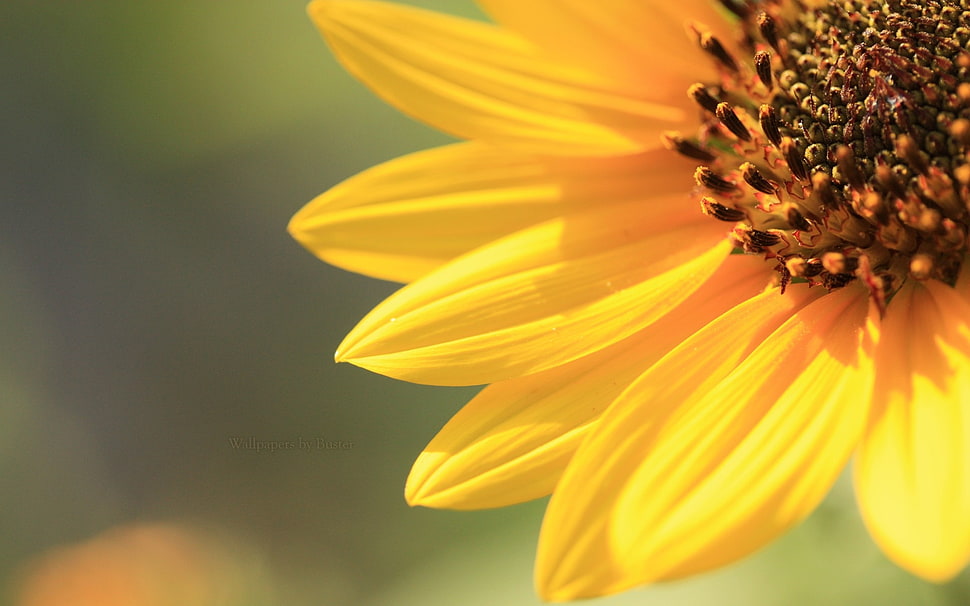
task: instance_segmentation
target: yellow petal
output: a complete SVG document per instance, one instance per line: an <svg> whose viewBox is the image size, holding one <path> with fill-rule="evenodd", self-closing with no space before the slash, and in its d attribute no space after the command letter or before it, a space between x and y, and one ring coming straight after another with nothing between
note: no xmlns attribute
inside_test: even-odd
<svg viewBox="0 0 970 606"><path fill-rule="evenodd" d="M873 371L870 354L874 340L874 328L866 322L866 298L861 289L847 288L801 307L814 293L765 294L750 300L710 324L654 366L614 403L595 431L575 455L551 501L542 530L536 580L545 598L555 601L609 594L653 581L680 577L727 564L757 549L806 516L824 496L857 443L866 418Z"/></svg>
<svg viewBox="0 0 970 606"><path fill-rule="evenodd" d="M960 571L970 558L970 374L970 306L956 291L935 281L905 285L888 306L879 353L873 418L856 463L856 487L862 513L873 537L891 559L907 569L932 581L945 581Z"/></svg>
<svg viewBox="0 0 970 606"><path fill-rule="evenodd" d="M629 93L608 90L599 77L569 66L545 60L522 38L490 25L394 4L361 0L314 0L308 11L345 67L387 101L412 116L458 137L498 143L525 151L558 155L620 155L658 147L660 133L688 117L682 108L645 101Z"/></svg>
<svg viewBox="0 0 970 606"><path fill-rule="evenodd" d="M518 230L594 203L598 205L641 198L649 191L654 195L686 191L686 182L695 163L664 150L616 158L546 158L511 152L478 142L468 142L415 153L381 164L345 181L312 201L294 216L289 226L290 233L318 257L339 267L378 278L403 282L412 281L469 250ZM671 174L684 174L686 179L671 178Z"/></svg>
<svg viewBox="0 0 970 606"><path fill-rule="evenodd" d="M493 384L468 403L442 429L415 462L404 493L411 505L459 509L501 507L550 494L569 460L609 404L639 374L694 331L737 304L763 290L771 272L762 259L746 256L730 256L711 278L674 311L633 336L602 351L548 371Z"/></svg>
<svg viewBox="0 0 970 606"><path fill-rule="evenodd" d="M646 202L618 203L568 215L526 229L467 254L396 293L365 317L338 348L337 358L391 377L422 383L453 385L490 383L545 370L593 353L629 336L663 316L693 292L716 270L730 250L721 226L683 207L683 196Z"/></svg>
<svg viewBox="0 0 970 606"><path fill-rule="evenodd" d="M699 47L694 33L688 31L687 24L694 20L709 26L725 45L730 47L735 35L725 20L714 9L715 3L704 0L690 0L679 2L651 2L647 0L602 0L595 2L584 0L477 0L479 4L499 23L523 35L553 56L596 73L608 76L625 88L651 100L682 105L688 85L698 81L717 81L714 63Z"/></svg>

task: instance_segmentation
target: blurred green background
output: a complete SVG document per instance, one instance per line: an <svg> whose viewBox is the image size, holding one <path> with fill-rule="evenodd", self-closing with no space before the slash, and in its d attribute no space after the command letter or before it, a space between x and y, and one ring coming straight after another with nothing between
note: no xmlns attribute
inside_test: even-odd
<svg viewBox="0 0 970 606"><path fill-rule="evenodd" d="M325 266L295 244L284 231L289 217L316 194L372 164L448 140L382 104L340 69L305 15L304 0L176 1L6 1L0 7L0 113L3 128L0 235L0 560L4 602L10 605L42 554L135 524L168 523L212 547L225 572L212 582L238 584L236 594L217 603L360 606L538 604L531 586L531 562L544 503L476 513L411 510L402 499L403 485L412 459L473 390L410 386L331 361L343 333L395 287ZM602 604L970 604L970 577L939 588L916 580L887 563L864 533L845 481L810 520L763 553L723 572L604 600ZM352 448L267 453L231 447L230 437L275 440L317 439L352 442ZM480 18L470 0L426 0L413 4Z"/></svg>

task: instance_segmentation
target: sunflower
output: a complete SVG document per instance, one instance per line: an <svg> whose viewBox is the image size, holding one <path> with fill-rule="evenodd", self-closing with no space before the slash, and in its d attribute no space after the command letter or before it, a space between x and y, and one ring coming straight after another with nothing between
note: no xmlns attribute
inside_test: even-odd
<svg viewBox="0 0 970 606"><path fill-rule="evenodd" d="M391 105L465 141L399 158L355 176L317 198L292 218L290 233L321 259L345 269L408 284L369 313L339 346L336 358L391 377L431 385L488 385L445 426L419 456L405 486L411 505L460 509L499 507L551 495L539 540L535 579L541 596L554 602L603 595L718 568L753 552L804 519L821 501L852 456L858 504L872 536L892 561L926 579L941 582L957 575L970 557L970 264L965 264L970 216L970 7L966 0L721 0L601 0L478 0L497 26L403 6L362 0L316 0L308 10L341 63Z"/></svg>

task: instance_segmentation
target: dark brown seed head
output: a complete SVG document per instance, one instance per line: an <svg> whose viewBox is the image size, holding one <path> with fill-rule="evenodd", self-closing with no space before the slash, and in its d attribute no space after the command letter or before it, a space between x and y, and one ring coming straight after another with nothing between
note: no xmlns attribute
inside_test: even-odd
<svg viewBox="0 0 970 606"><path fill-rule="evenodd" d="M695 181L710 194L702 204L706 213L721 220L738 220L732 239L744 251L764 255L780 275L781 285L804 280L832 289L859 278L882 308L908 279L935 279L953 285L970 247L970 0L830 0L808 4L797 0L720 0L743 23L739 47L752 49L744 67L710 33L698 32L699 43L720 65L718 80L692 86L689 95L705 111L696 146L717 156L695 172ZM700 155L691 144L672 139L667 145L684 155Z"/></svg>

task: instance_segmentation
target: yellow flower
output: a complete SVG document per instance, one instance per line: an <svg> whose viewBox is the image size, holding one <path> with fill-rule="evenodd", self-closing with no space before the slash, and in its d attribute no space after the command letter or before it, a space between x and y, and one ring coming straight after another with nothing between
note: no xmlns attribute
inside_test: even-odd
<svg viewBox="0 0 970 606"><path fill-rule="evenodd" d="M327 263L408 285L373 310L339 345L337 359L407 381L444 385L490 384L447 424L419 457L406 486L410 504L459 509L498 507L552 494L539 541L536 581L543 598L556 601L601 595L714 569L752 553L806 517L821 500L853 454L858 501L871 534L892 560L926 579L943 582L961 570L970 556L970 271L963 265L967 250L970 125L970 12L961 1L881 0L846 2L706 0L478 0L497 27L382 2L316 0L309 12L343 65L401 111L469 141L407 156L364 172L319 197L293 217L292 235Z"/></svg>

